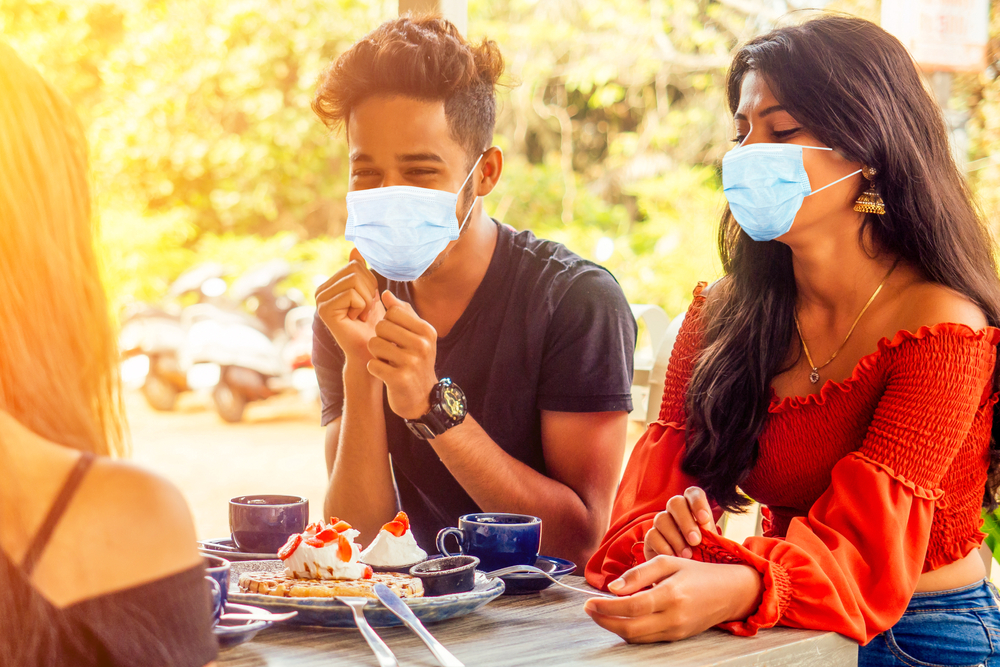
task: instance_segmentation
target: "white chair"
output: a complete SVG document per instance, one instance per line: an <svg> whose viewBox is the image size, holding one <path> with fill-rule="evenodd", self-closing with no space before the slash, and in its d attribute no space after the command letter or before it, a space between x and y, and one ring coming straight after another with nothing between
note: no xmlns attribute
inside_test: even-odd
<svg viewBox="0 0 1000 667"><path fill-rule="evenodd" d="M662 396L665 376L673 346L684 318L684 312L670 320L661 307L648 304L632 304L631 309L635 319L644 323L649 336L649 345L636 350L634 358L633 390L634 408L632 415L633 419L647 423L654 421L657 417Z"/></svg>

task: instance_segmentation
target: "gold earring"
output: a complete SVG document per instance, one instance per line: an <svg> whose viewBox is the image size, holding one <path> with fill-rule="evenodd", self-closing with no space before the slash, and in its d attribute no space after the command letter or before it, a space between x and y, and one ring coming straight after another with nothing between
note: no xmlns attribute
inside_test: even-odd
<svg viewBox="0 0 1000 667"><path fill-rule="evenodd" d="M884 201L876 190L873 181L878 171L874 168L862 166L862 174L869 182L869 186L858 198L854 207L854 211L861 213L883 215L885 211Z"/></svg>

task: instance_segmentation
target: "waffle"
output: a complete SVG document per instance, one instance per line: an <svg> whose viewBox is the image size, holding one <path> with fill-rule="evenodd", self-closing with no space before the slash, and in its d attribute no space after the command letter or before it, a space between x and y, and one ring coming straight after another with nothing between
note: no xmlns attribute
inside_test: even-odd
<svg viewBox="0 0 1000 667"><path fill-rule="evenodd" d="M400 597L423 597L423 585L419 579L406 575L390 573L375 573L371 579L339 580L301 579L287 576L282 570L273 572L247 572L240 575L238 584L242 592L284 597L320 597L351 596L376 598L373 589L374 583L383 583Z"/></svg>

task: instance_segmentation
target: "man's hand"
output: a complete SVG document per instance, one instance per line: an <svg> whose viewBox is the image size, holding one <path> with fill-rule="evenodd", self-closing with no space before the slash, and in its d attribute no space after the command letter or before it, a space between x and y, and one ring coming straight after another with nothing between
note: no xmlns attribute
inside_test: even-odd
<svg viewBox="0 0 1000 667"><path fill-rule="evenodd" d="M349 263L317 289L316 295L317 309L320 317L349 359L366 363L371 359L367 344L376 334L376 327L385 315L385 309L379 299L377 281L357 249L352 249Z"/></svg>
<svg viewBox="0 0 1000 667"><path fill-rule="evenodd" d="M437 333L433 326L420 318L409 304L400 300L386 290L381 297L386 307L385 315L375 326L375 336L368 341L368 350L372 358L368 363L368 369L371 374L385 383L390 408L399 416L405 419L418 419L428 412L430 407L429 399L431 391L438 380L435 369Z"/></svg>
<svg viewBox="0 0 1000 667"><path fill-rule="evenodd" d="M745 619L759 607L764 588L761 576L750 566L707 563L661 555L631 569L609 585L610 590L621 597L617 599L593 598L585 603L584 609L598 625L620 636L630 643L644 643L679 640L699 633L720 623Z"/></svg>
<svg viewBox="0 0 1000 667"><path fill-rule="evenodd" d="M705 492L699 487L693 486L686 489L683 495L673 496L668 500L665 511L655 515L653 527L645 534L644 555L647 560L651 560L658 555L675 556L689 558L693 555L691 547L696 547L701 543L703 531L718 532L714 520L711 506Z"/></svg>

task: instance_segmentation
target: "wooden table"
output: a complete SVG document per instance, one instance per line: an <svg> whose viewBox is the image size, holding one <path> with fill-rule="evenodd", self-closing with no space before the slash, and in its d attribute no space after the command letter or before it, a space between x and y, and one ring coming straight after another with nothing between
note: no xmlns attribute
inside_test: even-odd
<svg viewBox="0 0 1000 667"><path fill-rule="evenodd" d="M805 666L844 667L857 665L857 644L835 633L779 628L763 631L753 638L740 638L715 630L672 644L630 645L593 623L583 611L584 596L555 586L538 594L501 597L469 615L431 625L427 628L468 667L557 665L707 667L747 665L777 667ZM263 631L252 642L220 652L219 667L377 666L377 660L357 630L309 628L284 625ZM438 664L420 640L405 627L376 629L403 667L410 665L432 667ZM565 582L574 585L586 585L581 577L565 577Z"/></svg>

